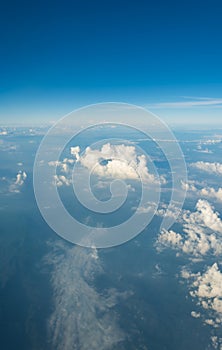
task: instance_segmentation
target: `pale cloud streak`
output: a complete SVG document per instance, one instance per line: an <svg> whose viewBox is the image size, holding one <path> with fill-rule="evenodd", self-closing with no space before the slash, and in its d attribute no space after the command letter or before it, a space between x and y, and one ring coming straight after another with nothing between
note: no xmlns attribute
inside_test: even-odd
<svg viewBox="0 0 222 350"><path fill-rule="evenodd" d="M71 247L65 244L61 243L59 244L53 244L53 252L46 257L46 263L52 266L53 270L51 282L53 290L54 309L49 320L49 337L54 350L83 350L112 349L115 345L121 350L121 343L126 336L119 326L117 316L113 308L118 303L118 299L126 298L130 293L120 293L114 289L108 289L102 294L98 292L95 286L94 281L97 276L103 273L102 266L96 249L90 249L79 247Z"/></svg>
<svg viewBox="0 0 222 350"><path fill-rule="evenodd" d="M168 109L180 109L196 107L205 107L212 106L210 107L218 106L216 107L221 106L222 108L222 98L215 98L217 99L211 98L191 98L188 100L177 101L167 102L163 102L151 104L147 105L147 108L155 108L159 109L163 108Z"/></svg>

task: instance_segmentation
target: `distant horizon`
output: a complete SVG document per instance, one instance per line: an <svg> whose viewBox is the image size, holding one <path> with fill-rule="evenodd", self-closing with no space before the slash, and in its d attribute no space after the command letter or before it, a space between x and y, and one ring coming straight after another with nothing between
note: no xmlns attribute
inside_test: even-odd
<svg viewBox="0 0 222 350"><path fill-rule="evenodd" d="M92 2L68 1L64 3L49 0L33 3L12 1L1 4L0 19L1 37L0 96L0 124L19 123L38 123L55 121L77 108L92 104L110 101L129 103L145 107L156 114L169 125L180 124L220 125L222 117L222 71L221 67L222 47L220 43L222 35L221 16L221 2L216 0L212 2L190 1L183 3L174 0L167 2L160 0L154 2L112 1L112 5L100 0Z"/></svg>

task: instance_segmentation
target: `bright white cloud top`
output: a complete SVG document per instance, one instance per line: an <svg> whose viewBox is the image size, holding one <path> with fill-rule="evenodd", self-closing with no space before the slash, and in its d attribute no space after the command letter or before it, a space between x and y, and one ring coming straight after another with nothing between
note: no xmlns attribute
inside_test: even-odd
<svg viewBox="0 0 222 350"><path fill-rule="evenodd" d="M138 155L134 146L128 146L123 144L117 145L111 145L110 143L106 143L99 149L94 149L87 147L83 155L81 156L77 153L75 153L76 158L86 169L92 170L93 168L93 173L101 177L110 178L114 178L134 180L139 180L141 175L141 179L149 182L154 182L155 178L153 174L150 174L148 170L146 158L144 154ZM73 155L73 146L70 151ZM106 163L101 164L104 160Z"/></svg>
<svg viewBox="0 0 222 350"><path fill-rule="evenodd" d="M221 323L222 319L222 273L219 268L217 263L215 263L211 266L207 267L206 271L201 274L200 272L196 273L192 273L185 269L183 269L181 274L182 278L186 279L190 284L190 295L195 299L197 299L197 304L201 306L204 309L210 311L210 318L206 319L204 323L211 325L215 327L219 327Z"/></svg>
<svg viewBox="0 0 222 350"><path fill-rule="evenodd" d="M20 191L20 187L23 186L24 183L27 177L27 175L25 171L19 171L16 176L16 178L15 182L10 185L9 190L11 192L19 193Z"/></svg>
<svg viewBox="0 0 222 350"><path fill-rule="evenodd" d="M82 166L84 168L89 170L92 175L95 175L103 179L115 179L139 181L140 180L146 183L155 183L158 181L157 176L151 173L148 168L146 156L143 154L138 155L135 146L130 146L122 144L118 145L113 145L109 143L105 143L100 149L92 149L91 147L87 147L84 153L80 155L80 146L70 147L70 154L76 159L72 159L65 158L61 161L50 161L49 166L56 166L64 174L60 175L60 174L53 176L57 186L68 185L72 184L71 178L73 166L75 162ZM165 183L166 181L162 175L160 178L161 183Z"/></svg>
<svg viewBox="0 0 222 350"><path fill-rule="evenodd" d="M195 183L194 181L190 181L186 183L182 183L182 189L186 190L186 191L194 194L199 197L209 198L210 199L214 199L219 202L221 202L222 200L222 188L220 187L217 189L216 189L212 187L208 187L198 188Z"/></svg>
<svg viewBox="0 0 222 350"><path fill-rule="evenodd" d="M222 241L221 237L222 233L222 222L218 214L210 204L210 203L204 200L199 200L196 205L196 211L192 213L188 211L184 213L183 220L183 233L177 233L172 230L163 230L159 235L157 241L157 246L158 250L162 250L164 248L169 247L177 251L182 253L188 254L192 257L199 258L211 252L216 255L222 254Z"/></svg>

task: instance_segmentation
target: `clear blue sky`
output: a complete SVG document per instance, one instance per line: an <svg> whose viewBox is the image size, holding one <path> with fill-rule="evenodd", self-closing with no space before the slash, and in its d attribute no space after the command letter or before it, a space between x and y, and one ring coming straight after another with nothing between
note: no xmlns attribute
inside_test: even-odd
<svg viewBox="0 0 222 350"><path fill-rule="evenodd" d="M147 107L167 120L176 122L189 120L202 121L220 121L222 113L222 1L207 1L168 1L112 0L94 1L90 0L54 1L41 0L35 1L23 1L9 0L0 2L0 118L2 122L39 122L57 119L72 110L85 104L108 101L119 101L139 104Z"/></svg>

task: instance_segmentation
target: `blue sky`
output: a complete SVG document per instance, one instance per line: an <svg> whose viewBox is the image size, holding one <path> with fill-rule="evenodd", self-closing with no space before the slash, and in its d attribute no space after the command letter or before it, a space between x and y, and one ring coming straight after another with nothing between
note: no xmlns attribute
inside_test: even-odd
<svg viewBox="0 0 222 350"><path fill-rule="evenodd" d="M222 113L222 47L221 43L222 31L221 17L222 5L221 1L134 1L75 1L19 1L14 0L0 3L0 50L0 118L3 123L29 123L56 120L77 107L92 103L108 101L119 101L133 103L145 106L170 123L212 123L219 124Z"/></svg>

